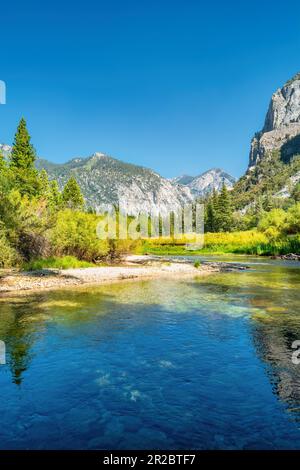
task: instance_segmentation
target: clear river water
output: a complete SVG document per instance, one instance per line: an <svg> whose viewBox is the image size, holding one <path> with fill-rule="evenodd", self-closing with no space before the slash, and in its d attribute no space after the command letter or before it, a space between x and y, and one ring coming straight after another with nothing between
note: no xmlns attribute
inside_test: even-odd
<svg viewBox="0 0 300 470"><path fill-rule="evenodd" d="M0 366L1 415L0 448L5 449L274 449L300 449L300 366L292 362L292 343L300 338L300 263L259 258L225 257L229 261L234 260L251 266L247 271L223 273L195 279L163 279L123 282L94 288L79 288L0 298L0 339L6 342L7 364Z"/></svg>

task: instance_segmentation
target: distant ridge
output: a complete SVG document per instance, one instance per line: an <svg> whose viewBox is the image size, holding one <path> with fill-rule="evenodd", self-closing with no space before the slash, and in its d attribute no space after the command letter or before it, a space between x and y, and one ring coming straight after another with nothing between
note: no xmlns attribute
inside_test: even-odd
<svg viewBox="0 0 300 470"><path fill-rule="evenodd" d="M232 189L237 179L223 170L219 168L213 168L195 177L185 175L171 179L173 183L180 184L190 189L193 196L196 197L202 197L210 193L214 190L219 191L224 183L228 189Z"/></svg>
<svg viewBox="0 0 300 470"><path fill-rule="evenodd" d="M87 158L76 157L65 163L56 163L38 157L36 163L37 170L46 169L50 179L56 179L61 189L71 176L75 177L80 186L88 206L95 209L110 204L119 205L129 213L135 215L143 211L165 214L193 201L197 197L208 194L214 189L219 190L224 182L229 189L236 182L234 177L220 169L214 168L196 177L186 175L169 180L161 176L153 170L140 166L124 162L100 152L96 152ZM7 157L11 151L11 147L5 144L0 144L0 151Z"/></svg>

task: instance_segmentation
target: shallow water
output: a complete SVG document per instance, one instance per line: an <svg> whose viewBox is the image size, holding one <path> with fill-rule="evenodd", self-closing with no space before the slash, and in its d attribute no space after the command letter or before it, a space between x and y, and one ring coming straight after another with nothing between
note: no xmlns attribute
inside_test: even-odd
<svg viewBox="0 0 300 470"><path fill-rule="evenodd" d="M250 271L219 274L193 280L159 280L127 282L94 288L59 291L0 299L0 339L6 342L8 364L0 366L0 383L1 389L0 414L1 418L0 447L8 449L137 449L141 448L166 449L300 449L300 366L292 363L292 342L300 338L300 263L246 258ZM225 257L226 261L245 262L243 257Z"/></svg>

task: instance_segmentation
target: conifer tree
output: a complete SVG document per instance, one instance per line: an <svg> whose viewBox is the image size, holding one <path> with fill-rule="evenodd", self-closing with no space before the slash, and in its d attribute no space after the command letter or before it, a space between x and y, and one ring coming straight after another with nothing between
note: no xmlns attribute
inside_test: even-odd
<svg viewBox="0 0 300 470"><path fill-rule="evenodd" d="M34 165L36 157L34 149L30 141L30 136L28 132L25 119L22 118L18 126L14 141L12 152L10 158L10 167L17 188L22 195L34 196L38 194L39 190L39 186L38 173Z"/></svg>
<svg viewBox="0 0 300 470"><path fill-rule="evenodd" d="M263 206L265 211L269 212L270 211L274 208L274 200L272 194L270 190L267 190L266 194L265 195Z"/></svg>
<svg viewBox="0 0 300 470"><path fill-rule="evenodd" d="M45 169L42 169L40 173L39 174L40 192L41 196L44 197L48 197L49 195L50 189L50 185L48 175Z"/></svg>
<svg viewBox="0 0 300 470"><path fill-rule="evenodd" d="M215 215L212 201L210 199L209 201L206 208L206 212L205 231L208 232L214 232L215 230Z"/></svg>
<svg viewBox="0 0 300 470"><path fill-rule="evenodd" d="M232 210L230 196L227 188L224 182L221 191L218 197L218 202L217 207L218 231L224 232L232 230L233 216L233 212Z"/></svg>
<svg viewBox="0 0 300 470"><path fill-rule="evenodd" d="M30 169L34 168L34 163L36 158L35 151L30 141L30 136L27 129L26 122L24 118L22 118L18 126L16 134L11 155L11 166L20 169Z"/></svg>
<svg viewBox="0 0 300 470"><path fill-rule="evenodd" d="M79 209L83 207L84 203L84 199L79 186L75 178L72 176L68 181L64 187L64 188L62 192L62 201L65 206L72 209Z"/></svg>
<svg viewBox="0 0 300 470"><path fill-rule="evenodd" d="M62 196L59 190L59 188L58 184L56 180L52 180L50 183L49 202L50 207L57 209L59 209L62 203Z"/></svg>
<svg viewBox="0 0 300 470"><path fill-rule="evenodd" d="M214 188L213 190L211 202L212 206L212 232L218 232L219 230L219 224L220 220L219 213L219 198L216 189Z"/></svg>

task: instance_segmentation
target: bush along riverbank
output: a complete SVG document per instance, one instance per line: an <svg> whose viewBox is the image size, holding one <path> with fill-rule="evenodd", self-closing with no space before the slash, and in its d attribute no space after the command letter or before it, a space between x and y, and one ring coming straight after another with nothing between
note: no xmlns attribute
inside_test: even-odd
<svg viewBox="0 0 300 470"><path fill-rule="evenodd" d="M186 255L217 254L237 254L274 256L294 254L300 254L300 237L297 235L287 235L271 239L264 233L254 230L249 231L222 233L206 233L204 236L204 244L202 249L192 249L192 246L169 238L162 239L144 240L137 251L142 254L169 255Z"/></svg>

